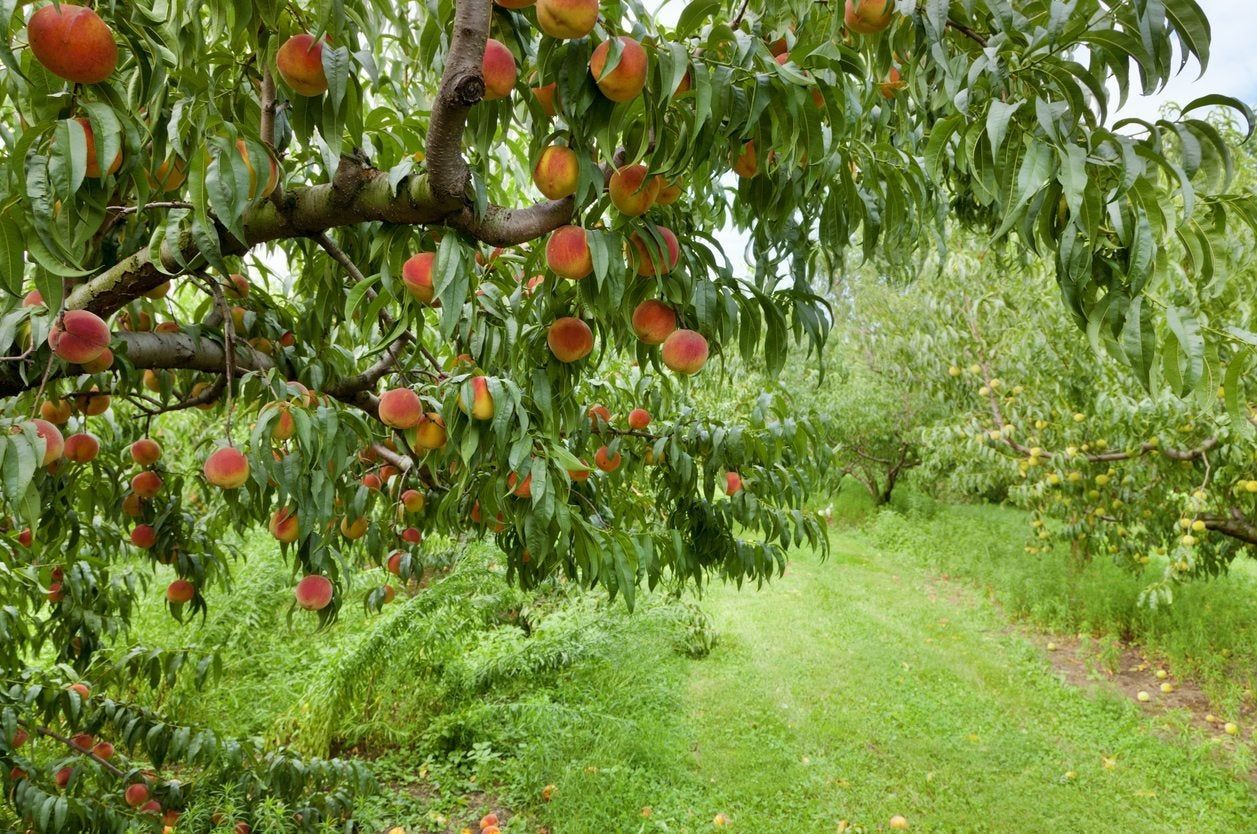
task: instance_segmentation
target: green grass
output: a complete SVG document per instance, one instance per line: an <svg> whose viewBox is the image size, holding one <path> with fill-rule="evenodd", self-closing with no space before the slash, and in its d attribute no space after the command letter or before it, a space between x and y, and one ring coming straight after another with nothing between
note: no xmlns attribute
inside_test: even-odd
<svg viewBox="0 0 1257 834"><path fill-rule="evenodd" d="M834 504L835 517L864 526L836 534L830 560L798 554L783 577L761 591L712 587L699 604L711 627L692 605L656 596L643 599L636 614L560 585L531 595L507 589L490 549L475 545L453 577L373 618L350 605L337 625L318 633L300 616L284 622L292 581L265 541L253 541L236 589L220 596L208 623L170 632L162 620L145 621L142 631L172 644L213 637L228 647L224 679L205 691L176 694L184 710L216 725L301 742L310 715L332 716L336 748L368 754L386 788L359 814L366 831L457 832L491 809L508 814L507 834L548 828L555 834L709 832L716 814L727 814L733 832L832 831L845 819L859 831L884 831L891 815L904 814L917 832L1243 831L1257 813L1252 744L1210 741L1115 696L1084 693L1060 682L1041 651L1008 622L1010 615L1054 629L1138 637L1170 660L1177 674L1195 672L1219 695L1239 703L1245 678L1233 671L1256 653L1257 598L1248 575L1186 586L1172 608L1150 611L1135 604L1146 577L1132 577L1103 562L1075 569L1061 559L1025 558L1023 516L996 508L944 507L908 494L878 515L849 489ZM338 678L360 678L360 660L374 670L347 710L335 711ZM718 636L710 656L697 660L686 650L710 637ZM540 800L548 784L557 786L551 801Z"/></svg>

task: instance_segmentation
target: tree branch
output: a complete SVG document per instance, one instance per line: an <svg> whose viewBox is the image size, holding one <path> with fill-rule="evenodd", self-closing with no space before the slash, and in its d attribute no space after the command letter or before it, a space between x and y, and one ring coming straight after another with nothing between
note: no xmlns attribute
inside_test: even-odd
<svg viewBox="0 0 1257 834"><path fill-rule="evenodd" d="M469 110L484 97L485 85L482 70L483 57L489 32L493 0L456 0L453 28L439 88L430 116L426 144L426 163L432 192L439 200L462 203L469 179L469 171L462 152L462 142Z"/></svg>
<svg viewBox="0 0 1257 834"><path fill-rule="evenodd" d="M1209 530L1219 533L1249 544L1257 545L1257 524L1246 518L1240 510L1233 508L1228 516L1209 516L1201 519Z"/></svg>

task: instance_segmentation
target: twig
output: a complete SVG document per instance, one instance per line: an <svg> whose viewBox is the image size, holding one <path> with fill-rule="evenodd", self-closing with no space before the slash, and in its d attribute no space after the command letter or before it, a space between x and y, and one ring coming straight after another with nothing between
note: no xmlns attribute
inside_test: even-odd
<svg viewBox="0 0 1257 834"><path fill-rule="evenodd" d="M949 18L946 25L961 34L977 43L984 48L988 46L988 39L967 26L953 19Z"/></svg>
<svg viewBox="0 0 1257 834"><path fill-rule="evenodd" d="M118 778L122 778L126 775L124 771L98 755L91 750L80 746L67 738L46 727L32 725L25 722L19 722L40 735L50 738L90 758Z"/></svg>
<svg viewBox="0 0 1257 834"><path fill-rule="evenodd" d="M193 209L194 207L191 203L180 201L158 201L136 206L126 206L116 205L107 207L107 211L121 215L125 215L149 210L162 209Z"/></svg>

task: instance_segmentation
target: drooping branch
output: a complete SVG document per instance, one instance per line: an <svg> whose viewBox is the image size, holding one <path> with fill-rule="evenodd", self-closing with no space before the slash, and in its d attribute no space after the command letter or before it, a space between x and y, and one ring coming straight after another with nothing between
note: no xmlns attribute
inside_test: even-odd
<svg viewBox="0 0 1257 834"><path fill-rule="evenodd" d="M430 115L425 152L431 190L439 200L460 202L464 199L470 172L462 153L463 138L470 109L483 99L485 88L482 67L492 11L492 0L456 0L454 22L439 89Z"/></svg>

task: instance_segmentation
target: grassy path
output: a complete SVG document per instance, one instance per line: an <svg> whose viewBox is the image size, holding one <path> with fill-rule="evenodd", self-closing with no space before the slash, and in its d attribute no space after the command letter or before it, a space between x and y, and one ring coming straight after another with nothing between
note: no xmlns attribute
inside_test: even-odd
<svg viewBox="0 0 1257 834"><path fill-rule="evenodd" d="M643 633L617 662L585 672L573 691L602 693L579 708L600 713L592 736L584 730L538 743L547 758L537 779L558 783L556 798L541 812L554 833L712 831L715 814L725 814L733 832L836 831L844 819L857 831L886 831L892 815L903 814L916 832L1245 832L1257 817L1257 792L1216 764L1203 748L1163 740L1133 705L1113 698L1088 696L1061 683L1035 647L1011 631L995 608L953 585L936 583L923 570L842 539L826 564L804 555L792 561L785 578L760 593L716 588L705 601L721 640L709 658L687 661Z"/></svg>

